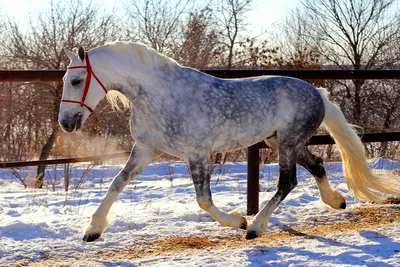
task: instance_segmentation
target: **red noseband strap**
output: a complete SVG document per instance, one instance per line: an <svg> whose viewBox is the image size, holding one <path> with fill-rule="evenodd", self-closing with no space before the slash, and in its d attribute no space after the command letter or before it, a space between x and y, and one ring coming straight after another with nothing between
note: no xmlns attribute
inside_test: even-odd
<svg viewBox="0 0 400 267"><path fill-rule="evenodd" d="M107 94L107 90L103 84L98 78L93 71L89 60L88 53L85 53L86 66L74 66L66 68L68 69L74 69L83 68L87 69L87 74L86 78L85 85L81 101L70 100L66 100L62 99L61 102L65 102L70 103L79 104L82 106L80 107L85 107L91 112L93 112L93 109L87 105L85 103L86 98L88 93L91 81L92 75L104 91L106 95Z"/></svg>

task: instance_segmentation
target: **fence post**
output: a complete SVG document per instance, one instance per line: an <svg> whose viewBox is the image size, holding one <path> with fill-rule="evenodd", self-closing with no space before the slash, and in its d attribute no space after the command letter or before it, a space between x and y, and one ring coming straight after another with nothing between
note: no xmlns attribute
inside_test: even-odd
<svg viewBox="0 0 400 267"><path fill-rule="evenodd" d="M247 159L248 163L247 168L247 215L252 215L257 213L259 209L259 147L258 143L248 147L248 152Z"/></svg>

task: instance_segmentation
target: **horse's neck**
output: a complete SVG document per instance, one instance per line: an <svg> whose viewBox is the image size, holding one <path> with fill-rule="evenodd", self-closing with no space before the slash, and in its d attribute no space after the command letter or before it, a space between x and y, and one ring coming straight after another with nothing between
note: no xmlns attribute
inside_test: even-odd
<svg viewBox="0 0 400 267"><path fill-rule="evenodd" d="M141 100L148 101L148 99L138 99L148 97L155 98L162 97L169 94L170 90L187 90L189 95L192 88L194 90L199 82L204 83L213 79L212 77L193 69L183 67L178 64L163 62L156 64L141 64L133 59L128 59L120 53L113 53L109 51L105 51L101 53L94 53L95 66L101 69L101 79L106 84L109 89L119 91L124 95L135 105Z"/></svg>
<svg viewBox="0 0 400 267"><path fill-rule="evenodd" d="M106 86L108 90L115 90L119 91L127 97L129 98L137 94L137 87L142 87L150 82L157 83L157 75L153 74L158 71L152 66L144 66L120 52L115 52L103 48L94 50L89 56L95 73Z"/></svg>

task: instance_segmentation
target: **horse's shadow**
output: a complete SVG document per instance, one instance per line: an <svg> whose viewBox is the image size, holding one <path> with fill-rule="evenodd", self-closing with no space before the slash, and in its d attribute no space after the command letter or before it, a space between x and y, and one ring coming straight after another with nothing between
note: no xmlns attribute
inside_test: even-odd
<svg viewBox="0 0 400 267"><path fill-rule="evenodd" d="M303 247L299 244L298 248L286 246L279 247L255 246L247 251L247 255L250 262L249 266L291 266L295 265L303 266L307 265L307 262L314 259L321 263L322 266L331 266L344 264L349 265L379 266L382 267L392 267L392 264L389 264L384 260L398 253L400 259L400 243L393 241L393 239L378 232L369 230L359 231L360 238L367 239L366 244L350 244L341 242L331 238L306 234L295 230L287 226L284 230L294 235L304 237ZM315 240L319 243L311 242L307 248L307 240ZM330 250L325 248L330 246Z"/></svg>
<svg viewBox="0 0 400 267"><path fill-rule="evenodd" d="M136 265L130 262L126 262L122 261L120 262L102 262L102 266L109 267L121 267L119 266L128 267L135 267L139 265Z"/></svg>

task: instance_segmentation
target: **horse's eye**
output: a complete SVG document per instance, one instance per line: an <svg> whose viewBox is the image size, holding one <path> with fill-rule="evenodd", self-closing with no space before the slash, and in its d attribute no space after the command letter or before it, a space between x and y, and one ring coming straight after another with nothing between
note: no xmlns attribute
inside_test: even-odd
<svg viewBox="0 0 400 267"><path fill-rule="evenodd" d="M72 81L71 79L71 84L72 86L76 86L80 84L82 81L83 80L77 79L73 79Z"/></svg>

